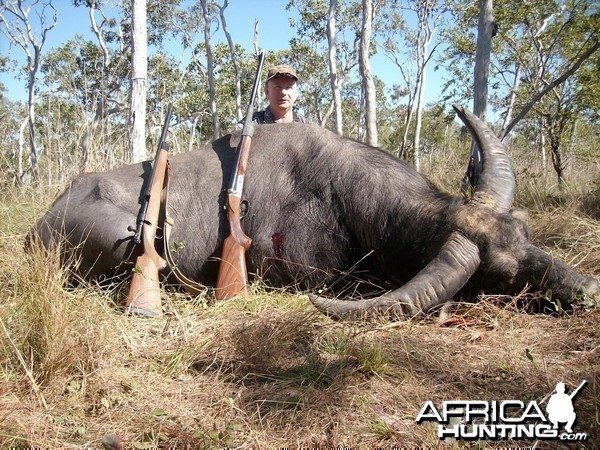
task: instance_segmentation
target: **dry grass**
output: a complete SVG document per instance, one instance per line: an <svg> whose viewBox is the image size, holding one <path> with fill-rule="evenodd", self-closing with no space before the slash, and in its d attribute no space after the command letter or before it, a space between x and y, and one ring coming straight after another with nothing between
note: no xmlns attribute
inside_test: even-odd
<svg viewBox="0 0 600 450"><path fill-rule="evenodd" d="M544 400L561 380L571 388L586 379L589 383L575 402L579 419L576 429L589 433L586 449L600 446L600 310L580 311L569 317L529 316L516 308L517 300L489 297L476 304L461 304L445 319L434 318L393 323L338 323L316 314L304 296L271 292L257 284L251 297L206 307L201 298L193 302L179 294L169 293L170 315L157 320L124 316L116 305L121 301L118 292L100 292L85 288L64 289L65 274L56 255L22 252L24 234L44 207L35 196L22 193L0 202L0 370L0 448L99 448L120 439L126 448L172 447L181 448L392 448L465 448L465 442L439 441L431 424L415 424L416 415L426 400L476 399L485 400ZM557 203L534 189L520 193L520 203L533 209L531 222L537 242L587 273L600 276L600 224L585 210L596 201L574 194L563 194L570 200ZM468 443L469 449L535 445L532 441ZM538 448L548 448L549 443L538 443Z"/></svg>

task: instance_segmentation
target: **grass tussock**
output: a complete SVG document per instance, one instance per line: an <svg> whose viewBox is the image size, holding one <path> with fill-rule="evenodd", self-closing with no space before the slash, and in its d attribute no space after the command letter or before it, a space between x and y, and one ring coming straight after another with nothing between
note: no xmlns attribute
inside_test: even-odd
<svg viewBox="0 0 600 450"><path fill-rule="evenodd" d="M170 314L158 319L127 317L121 311L122 295L117 291L99 291L88 287L66 288L67 275L57 252L23 252L23 238L44 207L35 196L25 193L0 199L0 352L0 448L119 448L309 448L497 448L512 447L561 448L557 443L527 440L474 442L440 441L432 423L415 424L415 419L424 402L460 399L538 401L542 408L559 380L572 389L586 379L588 383L575 402L578 419L575 430L587 433L588 439L576 448L595 448L600 440L600 310L577 310L571 315L549 317L523 313L524 296L483 298L476 304L460 304L441 316L395 323L335 322L316 313L304 295L269 290L260 282L252 286L250 297L207 306L206 298L192 299L174 292L166 293ZM538 186L520 187L518 203L529 210L534 239L545 249L587 273L600 276L600 229L589 193L566 192L560 202Z"/></svg>

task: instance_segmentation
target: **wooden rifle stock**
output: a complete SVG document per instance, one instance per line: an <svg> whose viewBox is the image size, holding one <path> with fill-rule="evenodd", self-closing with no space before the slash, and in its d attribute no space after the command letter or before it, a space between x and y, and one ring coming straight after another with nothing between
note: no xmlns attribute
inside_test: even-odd
<svg viewBox="0 0 600 450"><path fill-rule="evenodd" d="M250 247L252 240L244 232L241 227L241 190L238 192L229 192L227 199L227 214L230 231L230 235L224 240L215 294L216 300L222 300L231 298L237 295L247 293L248 278L245 257L245 253ZM236 172L242 179L245 175L247 158L251 144L251 136L242 136L242 154L246 156L245 161L239 171L236 168Z"/></svg>
<svg viewBox="0 0 600 450"><path fill-rule="evenodd" d="M252 120L254 100L260 83L264 56L262 52L258 58L258 65L242 131L241 138L236 150L236 158L228 189L227 202L226 208L230 234L224 241L215 294L217 300L229 299L238 295L247 293L248 278L245 257L245 253L250 247L252 240L244 232L241 227L241 198L254 128Z"/></svg>
<svg viewBox="0 0 600 450"><path fill-rule="evenodd" d="M130 286L126 301L126 312L151 317L162 315L162 304L160 294L159 271L167 266L167 262L158 253L155 248L155 241L161 207L162 195L166 180L166 175L168 168L168 144L165 142L173 106L169 105L166 118L157 153L153 163L152 172L148 181L149 185L144 194L141 217L138 217L138 230L134 238L135 243L142 243L143 253L137 257Z"/></svg>

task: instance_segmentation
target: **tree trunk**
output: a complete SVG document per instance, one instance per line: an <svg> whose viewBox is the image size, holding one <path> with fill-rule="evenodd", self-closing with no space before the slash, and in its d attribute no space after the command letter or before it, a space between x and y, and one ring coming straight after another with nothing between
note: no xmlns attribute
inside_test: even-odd
<svg viewBox="0 0 600 450"><path fill-rule="evenodd" d="M369 57L369 52L371 37L371 29L373 18L373 6L371 0L362 0L362 26L359 65L363 90L365 103L365 115L366 143L373 146L378 146L378 137L376 117L376 95L374 82L370 66Z"/></svg>
<svg viewBox="0 0 600 450"><path fill-rule="evenodd" d="M321 112L319 108L317 108L318 122L321 127L326 127L326 124L329 119L329 117L333 114L335 107L333 100L329 102L329 105L324 113L321 117ZM317 100L316 104L318 105L318 99L315 100Z"/></svg>
<svg viewBox="0 0 600 450"><path fill-rule="evenodd" d="M328 56L329 68L329 73L330 83L335 111L335 130L338 135L343 135L342 108L339 81L337 70L336 51L336 25L335 18L337 7L337 0L330 0L327 23Z"/></svg>
<svg viewBox="0 0 600 450"><path fill-rule="evenodd" d="M35 134L35 111L36 77L41 61L41 54L48 32L53 29L57 22L57 12L50 0L44 3L41 8L35 11L39 21L39 26L35 31L29 18L29 14L33 5L25 6L22 0L4 2L0 11L1 22L7 30L3 33L13 45L21 47L26 55L28 80L28 95L27 116L29 128L30 154L31 169L34 183L39 182L39 155L36 147ZM52 24L46 26L46 8L50 8L53 12ZM10 26L5 14L13 16L17 19L18 25ZM39 39L35 34L39 30Z"/></svg>
<svg viewBox="0 0 600 450"><path fill-rule="evenodd" d="M93 119L88 125L84 134L81 140L81 151L80 172L84 172L88 170L88 165L90 154L90 150L94 134L98 126L109 116L121 111L121 108L117 107L108 109L105 103L105 96L99 96L96 111Z"/></svg>
<svg viewBox="0 0 600 450"><path fill-rule="evenodd" d="M425 101L424 96L426 89L426 83L427 67L432 56L434 49L430 52L429 47L432 42L441 18L441 14L437 14L437 18L433 16L435 5L435 1L424 1L417 4L416 10L418 17L418 28L416 45L417 55L417 78L415 86L416 117L415 132L413 142L414 163L417 170L420 170L420 136L422 125L422 115Z"/></svg>
<svg viewBox="0 0 600 450"><path fill-rule="evenodd" d="M495 34L496 25L493 10L493 0L479 0L480 7L478 25L477 45L474 72L474 96L473 113L483 121L485 122L487 117L488 86L490 60L491 56L492 38Z"/></svg>
<svg viewBox="0 0 600 450"><path fill-rule="evenodd" d="M547 166L546 140L545 128L546 130L546 120L544 116L541 116L537 122L537 127L538 139L540 151L542 162L542 168L545 173Z"/></svg>
<svg viewBox="0 0 600 450"><path fill-rule="evenodd" d="M561 145L560 131L558 129L554 129L550 134L550 145L552 160L553 167L557 176L558 186L562 190L565 184L564 173L564 166L560 149Z"/></svg>
<svg viewBox="0 0 600 450"><path fill-rule="evenodd" d="M97 3L88 3L88 14L92 30L97 38L99 46L102 50L102 73L100 91L96 103L96 109L93 120L89 123L81 140L80 172L87 172L91 149L92 137L100 122L109 114L105 111L108 105L107 99L108 95L107 88L107 80L106 80L108 68L110 64L110 53L105 41L102 31L96 21L95 12L100 11Z"/></svg>
<svg viewBox="0 0 600 450"><path fill-rule="evenodd" d="M595 41L595 43L578 57L570 67L561 75L549 83L544 83L544 88L535 94L531 99L511 121L500 133L499 138L503 140L510 132L541 99L549 92L557 86L561 84L577 71L581 65L597 51L600 47L600 41Z"/></svg>
<svg viewBox="0 0 600 450"><path fill-rule="evenodd" d="M219 7L221 22L228 44L234 72L235 97L236 107L236 117L238 121L244 119L241 101L241 86L240 65L235 50L235 46L231 35L227 26L225 15L224 13L229 4L228 0L224 0L223 5Z"/></svg>
<svg viewBox="0 0 600 450"><path fill-rule="evenodd" d="M22 122L19 131L18 149L17 162L17 182L20 186L25 181L23 180L24 176L23 164L22 160L23 156L23 151L25 143L25 136L24 138L25 129L29 123L29 119L27 116Z"/></svg>
<svg viewBox="0 0 600 450"><path fill-rule="evenodd" d="M38 183L39 179L38 154L36 146L35 135L35 78L38 66L39 66L39 53L37 49L34 52L36 55L34 59L34 69L29 71L28 94L28 125L29 131L30 153L30 159L32 175L34 183Z"/></svg>
<svg viewBox="0 0 600 450"><path fill-rule="evenodd" d="M130 130L130 140L131 162L140 162L147 159L145 140L146 104L147 74L147 36L146 13L146 0L132 0L132 22L131 26L132 38L132 64L131 87L130 110L129 122Z"/></svg>
<svg viewBox="0 0 600 450"><path fill-rule="evenodd" d="M417 44L418 74L416 82L417 93L416 98L416 106L415 129L413 142L414 164L417 171L421 171L420 136L422 125L422 119L424 104L424 96L426 88L426 81L428 57L428 49L432 38L432 34L428 24L429 18L429 12L426 5L419 12L420 17L419 24L419 36Z"/></svg>
<svg viewBox="0 0 600 450"><path fill-rule="evenodd" d="M485 122L487 117L488 84L492 42L492 38L496 33L496 25L493 10L493 0L479 0L479 11L477 45L474 72L474 99L473 110L474 114ZM471 155L465 179L472 187L476 186L482 169L482 159L481 152L473 140L471 151Z"/></svg>
<svg viewBox="0 0 600 450"><path fill-rule="evenodd" d="M514 107L517 96L517 92L520 84L521 78L521 67L520 63L516 63L516 67L515 76L511 90L509 95L509 99L508 106L503 123L502 129L505 129L512 119L512 116L514 112Z"/></svg>
<svg viewBox="0 0 600 450"><path fill-rule="evenodd" d="M204 34L207 62L207 70L209 82L210 108L213 126L213 139L215 140L219 138L221 134L217 108L215 83L214 70L214 63L211 43L210 18L208 9L207 0L201 0L201 4L203 12L204 26Z"/></svg>

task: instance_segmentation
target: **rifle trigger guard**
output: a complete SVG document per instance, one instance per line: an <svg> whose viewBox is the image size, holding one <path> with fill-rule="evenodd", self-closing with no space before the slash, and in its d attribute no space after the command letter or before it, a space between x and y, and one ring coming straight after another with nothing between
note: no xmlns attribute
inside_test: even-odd
<svg viewBox="0 0 600 450"><path fill-rule="evenodd" d="M247 215L249 208L249 202L246 200L242 200L240 204L240 219L242 219Z"/></svg>

